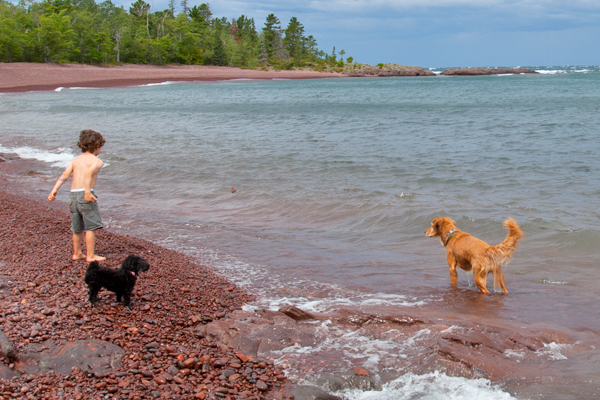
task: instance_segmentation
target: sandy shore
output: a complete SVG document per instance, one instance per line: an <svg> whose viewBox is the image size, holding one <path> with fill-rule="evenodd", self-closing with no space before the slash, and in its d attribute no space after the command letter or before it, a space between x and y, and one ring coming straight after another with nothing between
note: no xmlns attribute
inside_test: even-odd
<svg viewBox="0 0 600 400"><path fill-rule="evenodd" d="M129 65L100 67L96 66L73 64L10 63L0 63L0 92L17 92L54 90L60 87L108 87L131 86L170 81L213 81L239 79L310 79L342 77L342 74L299 70L269 71L261 71L228 67L206 66L179 66Z"/></svg>

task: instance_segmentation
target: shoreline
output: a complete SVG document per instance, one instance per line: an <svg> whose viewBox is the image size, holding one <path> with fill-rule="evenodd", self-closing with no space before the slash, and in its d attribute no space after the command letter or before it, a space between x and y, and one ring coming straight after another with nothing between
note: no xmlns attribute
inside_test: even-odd
<svg viewBox="0 0 600 400"><path fill-rule="evenodd" d="M34 187L50 178L39 171L40 162L0 155L0 218L4 228L0 233L0 303L5 313L0 315L0 324L18 353L27 355L23 364L0 363L0 383L17 382L33 390L37 384L38 394L52 393L47 382L75 384L64 392L76 398L76 390L91 388L94 394L114 393L124 398L162 393L179 393L184 398L213 398L226 393L232 398L244 398L239 389L243 383L249 397L316 399L326 395L321 388L356 389L378 391L387 383L406 373L422 376L440 372L450 377L485 378L514 394L528 396L541 390L538 374L553 376L557 373L553 365L540 365L540 360L553 359L546 344L559 346L568 358L576 360L589 350L589 344L599 342L593 334L576 334L571 330L483 317L473 319L452 307L451 295L444 304L397 311L391 314L377 314L368 310L340 309L333 314L311 315L292 306L290 312L262 310L244 311L240 308L254 297L182 253L137 238L104 230L99 232L98 253L109 257L108 266L115 267L130 252L145 254L151 265L149 273L143 274L134 291L132 312L115 302L112 294L102 290L100 307L92 308L87 302L87 290L83 281L86 262L70 262L71 246L66 203L49 203L39 196L44 193ZM418 348L405 347L401 371L366 370L359 364L341 369L336 355L319 355L309 359L284 361L288 371L300 370L319 377L319 388L297 385L297 377L285 377L281 368L269 360L272 354L294 344L313 349L322 345L318 321L326 321L345 332L361 332L388 340L387 332L397 332L395 339L399 344L419 337L419 332L430 332ZM33 374L28 369L36 361L32 354L42 346L55 350L90 338L122 348L121 364L108 371L104 368L76 369L71 372ZM21 376L9 375L19 368L25 373ZM258 379L248 380L248 368ZM191 363L192 369L178 363Z"/></svg>
<svg viewBox="0 0 600 400"><path fill-rule="evenodd" d="M127 87L174 82L211 82L243 79L254 80L273 80L278 79L293 80L358 77L400 77L437 76L437 74L421 67L386 64L382 67L375 67L366 64L357 69L348 69L343 72L321 72L309 70L257 70L232 67L188 65L156 65L130 64L114 66L96 66L81 64L17 63L0 63L0 93L19 93L33 91L53 91L59 88L104 88ZM440 75L449 76L471 76L509 74L538 74L538 72L527 69L504 68L500 69L482 68L445 69Z"/></svg>
<svg viewBox="0 0 600 400"><path fill-rule="evenodd" d="M341 73L294 70L269 71L242 69L233 67L174 65L159 66L151 65L94 66L78 64L6 63L0 63L0 93L9 93L35 91L51 91L61 87L81 87L104 88L136 86L170 81L177 82L209 82L242 79L264 80L283 79L297 80L306 79L338 78L347 76Z"/></svg>

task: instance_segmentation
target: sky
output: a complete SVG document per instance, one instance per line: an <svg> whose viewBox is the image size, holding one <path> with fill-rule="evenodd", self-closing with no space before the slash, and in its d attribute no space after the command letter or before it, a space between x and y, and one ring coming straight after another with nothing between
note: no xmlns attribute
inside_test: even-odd
<svg viewBox="0 0 600 400"><path fill-rule="evenodd" d="M236 18L242 15L254 18L257 29L262 29L268 13L274 13L285 28L293 15L305 26L305 34L315 36L319 48L330 54L334 46L337 52L343 50L357 62L375 64L382 62L426 67L508 67L525 66L600 65L600 0L307 0L261 0L257 1L213 0L208 2L214 17ZM151 12L168 8L168 0L146 0L152 7ZM132 3L124 0L113 0L113 4L128 6ZM206 1L188 0L188 6L198 5ZM181 12L180 0L175 0Z"/></svg>

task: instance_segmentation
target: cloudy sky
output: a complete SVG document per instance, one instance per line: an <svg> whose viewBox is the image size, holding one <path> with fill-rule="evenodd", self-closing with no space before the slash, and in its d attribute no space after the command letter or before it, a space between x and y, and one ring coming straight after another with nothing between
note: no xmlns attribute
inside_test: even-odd
<svg viewBox="0 0 600 400"><path fill-rule="evenodd" d="M243 14L254 18L258 29L263 27L266 15L272 12L280 19L284 28L292 16L296 16L305 27L306 34L312 34L317 40L320 49L330 53L334 45L337 51L343 49L358 62L369 63L390 62L427 67L476 66L596 65L600 64L600 0L295 0L213 0L208 2L214 16L232 18ZM154 11L167 8L168 0L147 0ZM205 1L187 0L190 7ZM125 0L112 0L116 4L130 5Z"/></svg>

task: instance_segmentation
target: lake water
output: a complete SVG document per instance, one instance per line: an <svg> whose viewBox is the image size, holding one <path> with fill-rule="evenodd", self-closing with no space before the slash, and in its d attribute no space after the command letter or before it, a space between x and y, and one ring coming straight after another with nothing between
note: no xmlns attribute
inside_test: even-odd
<svg viewBox="0 0 600 400"><path fill-rule="evenodd" d="M275 308L290 303L309 311L329 312L341 308L375 307L384 314L387 309L450 308L476 320L478 311L464 306L461 292L474 293L463 274L459 276L459 292L450 288L447 263L439 241L423 235L434 217L445 215L455 220L460 229L495 245L507 235L501 222L512 216L526 233L511 264L503 270L510 295L494 295L494 315L529 326L540 325L578 330L600 331L600 71L598 67L536 67L542 74L475 77L440 77L252 81L246 80L206 83L169 83L129 88L64 90L0 95L0 150L45 162L47 175L57 175L76 154L77 133L83 129L99 130L107 140L100 157L106 162L96 188L103 218L109 229L148 239L198 258L259 296L256 306ZM436 374L387 385L385 394L353 393L352 398L410 398L413 389L427 398L510 398L507 388ZM373 341L349 342L345 344L362 354L382 352ZM59 192L59 200L68 198L66 188ZM52 185L38 189L45 197Z"/></svg>

